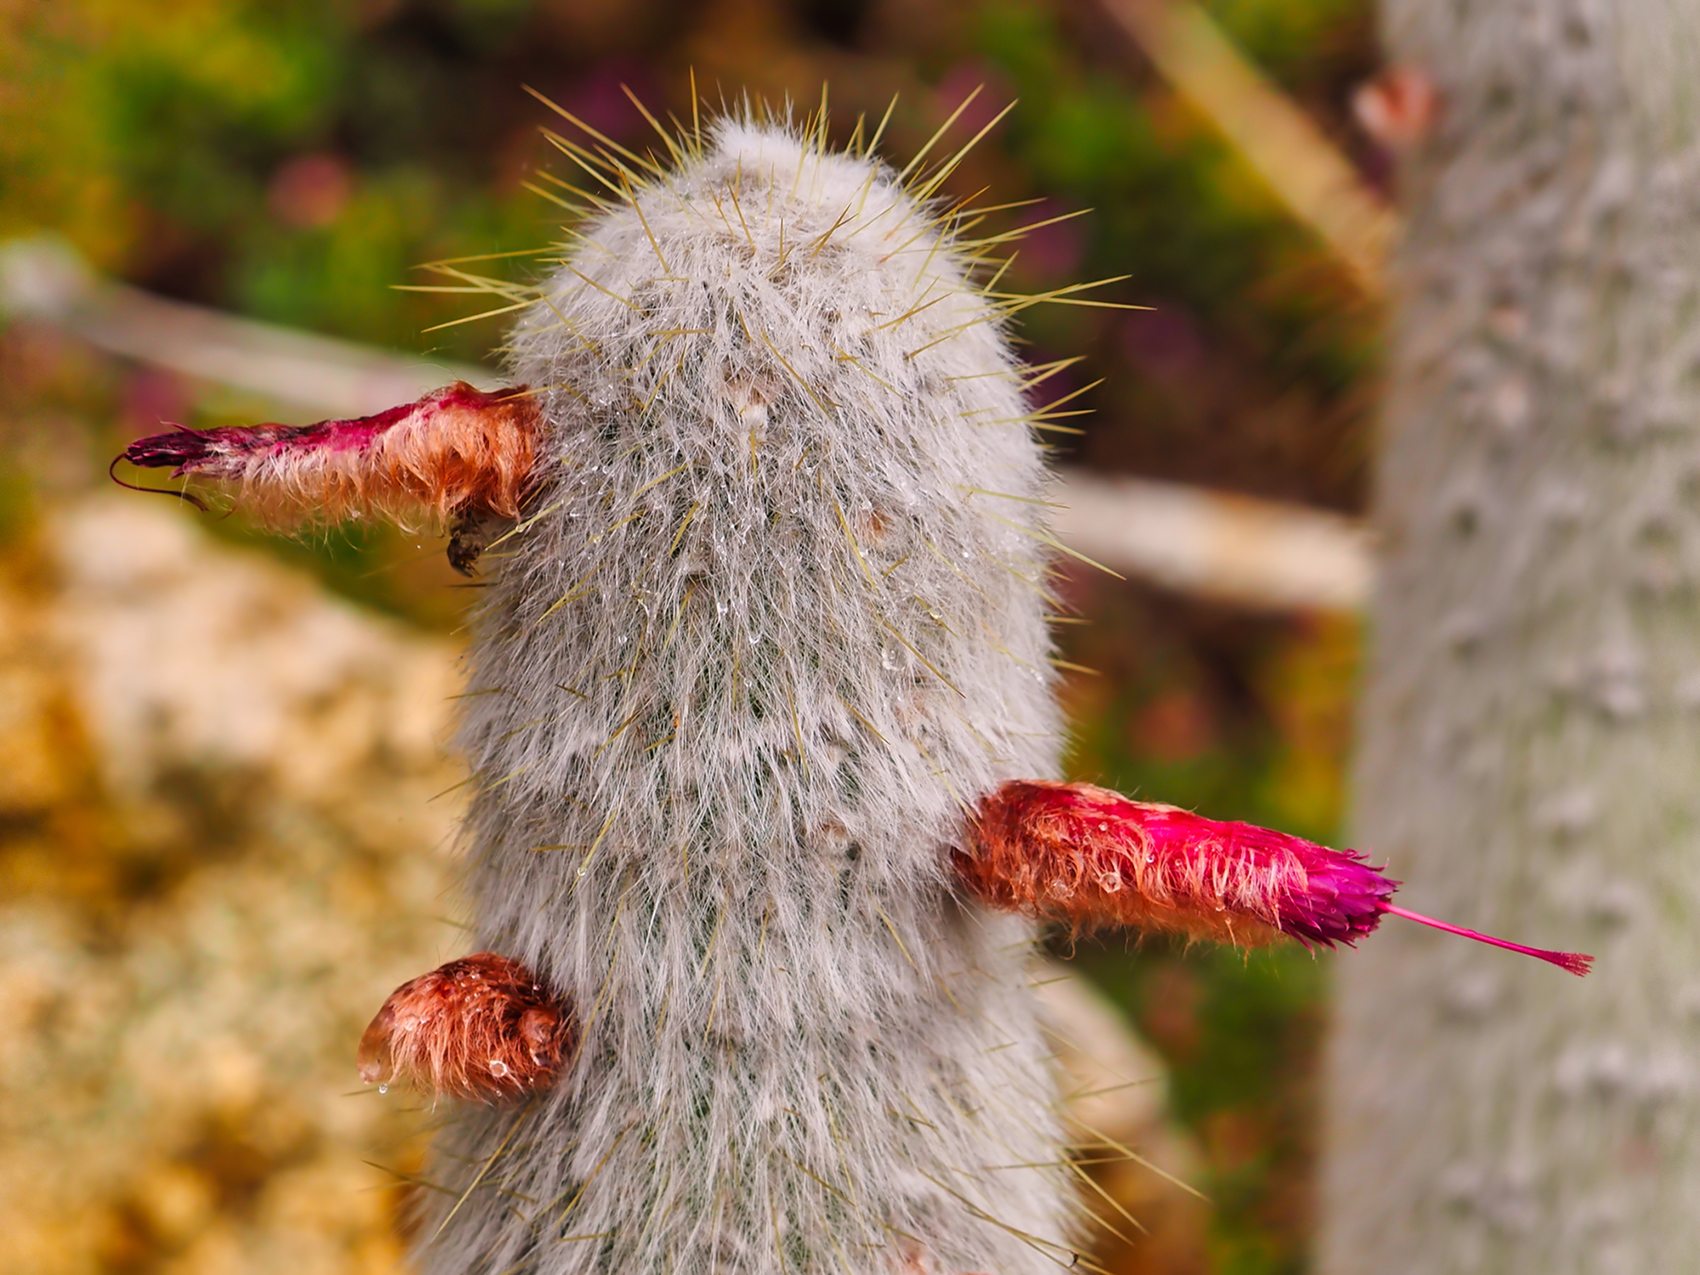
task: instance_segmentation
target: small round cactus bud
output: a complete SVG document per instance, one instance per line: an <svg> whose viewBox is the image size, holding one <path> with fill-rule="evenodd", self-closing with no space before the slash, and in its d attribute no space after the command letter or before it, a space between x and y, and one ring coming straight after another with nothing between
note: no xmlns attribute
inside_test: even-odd
<svg viewBox="0 0 1700 1275"><path fill-rule="evenodd" d="M361 1080L368 1084L410 1083L430 1094L490 1101L526 1093L552 1085L571 1046L574 1025L569 1010L520 964L492 952L482 952L448 963L395 989L362 1035L357 1058Z"/></svg>

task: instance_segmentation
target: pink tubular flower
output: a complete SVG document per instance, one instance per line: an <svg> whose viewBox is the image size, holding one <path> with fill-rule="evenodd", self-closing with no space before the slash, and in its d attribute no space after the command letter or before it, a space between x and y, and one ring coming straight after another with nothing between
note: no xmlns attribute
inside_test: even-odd
<svg viewBox="0 0 1700 1275"><path fill-rule="evenodd" d="M991 905L1088 928L1108 924L1160 930L1253 946L1284 934L1308 945L1352 944L1375 929L1387 913L1542 959L1585 975L1592 957L1530 948L1432 920L1390 903L1397 885L1355 851L1336 851L1297 837L1245 823L1214 821L1170 806L1133 801L1113 791L1082 784L1014 780L982 800L966 851L957 854L957 866L972 892Z"/></svg>
<svg viewBox="0 0 1700 1275"><path fill-rule="evenodd" d="M170 468L173 477L205 477L233 484L257 511L282 521L331 521L369 513L400 514L421 508L447 515L466 511L516 517L533 473L539 412L537 400L520 388L487 393L458 382L415 401L366 417L296 426L269 424L198 431L181 428L132 442L120 458L142 468Z"/></svg>

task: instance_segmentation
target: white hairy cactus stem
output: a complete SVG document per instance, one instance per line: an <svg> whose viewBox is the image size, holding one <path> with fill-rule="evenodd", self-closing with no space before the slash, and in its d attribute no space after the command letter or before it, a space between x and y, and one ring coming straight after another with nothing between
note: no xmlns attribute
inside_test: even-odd
<svg viewBox="0 0 1700 1275"><path fill-rule="evenodd" d="M768 122L726 120L705 141L687 134L665 175L616 157L604 173L628 198L576 229L571 252L512 334L513 372L542 393L534 495L516 531L491 549L492 585L476 631L464 742L480 782L469 824L479 944L522 961L577 1009L580 1037L559 1083L527 1104L468 1109L444 1137L434 1175L445 1191L421 1258L426 1271L655 1272L1035 1274L1073 1261L1074 1226L1051 1078L1025 966L1032 929L963 897L950 868L972 802L1007 779L1054 776L1060 747L1046 624L1045 476L999 298L977 283L950 221L875 160Z"/></svg>

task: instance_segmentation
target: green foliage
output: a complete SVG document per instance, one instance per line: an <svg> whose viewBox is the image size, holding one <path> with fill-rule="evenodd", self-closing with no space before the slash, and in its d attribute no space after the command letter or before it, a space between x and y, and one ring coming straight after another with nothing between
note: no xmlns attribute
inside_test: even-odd
<svg viewBox="0 0 1700 1275"><path fill-rule="evenodd" d="M1339 393L1363 374L1373 349L1340 326L1318 340L1318 327L1331 325L1348 298L1346 279L1318 277L1319 245L1285 213L1224 140L1156 85L1130 83L1124 71L1092 66L1082 48L1068 40L1051 11L1028 4L997 0L982 13L979 44L1024 103L1011 121L1005 143L1042 189L1094 210L1088 274L1133 274L1123 294L1159 304L1168 297L1256 345L1277 376L1313 381L1322 394ZM1237 0L1225 7L1230 32L1251 32L1290 78L1304 81L1328 68L1304 57L1316 47L1318 32L1336 29L1346 0L1314 5Z"/></svg>
<svg viewBox="0 0 1700 1275"><path fill-rule="evenodd" d="M1290 946L1246 954L1227 949L1186 948L1156 940L1131 951L1115 946L1081 945L1074 959L1117 1001L1170 1063L1171 1107L1176 1117L1197 1135L1205 1151L1207 1171L1199 1185L1214 1203L1210 1232L1211 1270L1218 1275L1301 1275L1311 1214L1307 1190L1314 1162L1317 1103L1314 1082L1329 961Z"/></svg>
<svg viewBox="0 0 1700 1275"><path fill-rule="evenodd" d="M1372 45L1373 9L1357 0L1305 0L1301 3L1282 3L1278 0L1206 0L1204 6L1231 41L1265 73L1289 90L1308 96L1314 93L1319 83L1363 67L1363 51Z"/></svg>
<svg viewBox="0 0 1700 1275"><path fill-rule="evenodd" d="M343 49L325 40L293 10L258 7L239 24L207 26L176 23L139 28L135 38L103 46L94 65L83 68L92 101L92 139L108 159L111 175L158 214L198 231L239 233L241 223L260 216L259 189L265 165L297 140L323 133Z"/></svg>
<svg viewBox="0 0 1700 1275"><path fill-rule="evenodd" d="M461 316L453 302L390 290L417 279L412 267L438 257L533 246L551 236L545 206L508 180L500 189L463 154L442 155L429 127L452 97L451 68L401 38L385 41L359 29L348 6L248 2L106 7L91 0L57 21L37 17L0 56L0 65L33 68L24 90L0 105L1 232L50 225L67 233L97 262L137 281L214 305L378 344L419 349L422 329ZM465 0L441 11L450 33L477 53L510 38L529 7L518 0ZM282 188L292 160L321 156L330 171L316 206L291 214ZM451 329L429 342L454 358L478 358L486 353L493 329Z"/></svg>

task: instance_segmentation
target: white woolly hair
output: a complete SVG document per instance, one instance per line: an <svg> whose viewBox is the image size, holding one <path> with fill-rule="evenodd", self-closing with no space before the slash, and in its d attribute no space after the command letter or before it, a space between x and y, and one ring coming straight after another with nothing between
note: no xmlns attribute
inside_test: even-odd
<svg viewBox="0 0 1700 1275"><path fill-rule="evenodd" d="M819 137L748 119L729 121L578 231L573 251L512 335L514 370L544 395L541 490L504 544L477 632L464 738L480 786L469 823L479 943L527 962L576 1004L583 1044L558 1085L526 1105L461 1110L440 1143L436 1179L446 1187L420 1254L435 1272L1016 1275L1070 1265L1075 1234L1052 1082L1028 981L1029 926L965 900L949 865L974 801L1007 779L1052 777L1060 747L1046 624L1045 474L999 307L976 282L946 220L872 158L827 152Z"/></svg>

